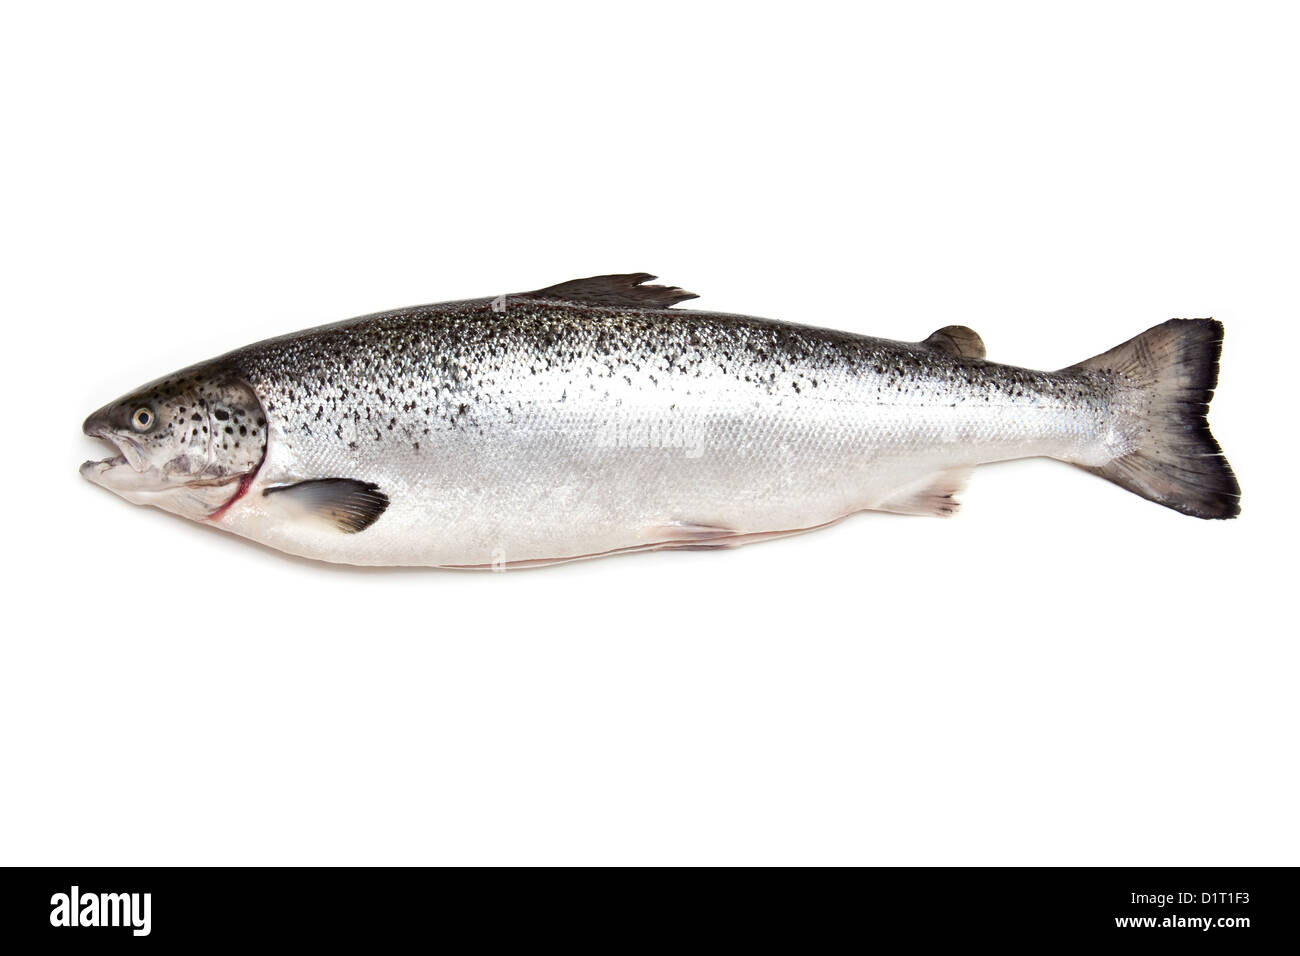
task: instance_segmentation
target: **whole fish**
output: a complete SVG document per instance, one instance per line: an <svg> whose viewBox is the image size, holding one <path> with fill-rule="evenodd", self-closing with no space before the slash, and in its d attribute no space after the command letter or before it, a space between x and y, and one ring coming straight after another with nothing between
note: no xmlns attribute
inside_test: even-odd
<svg viewBox="0 0 1300 956"><path fill-rule="evenodd" d="M161 378L92 413L83 430L116 446L118 457L82 465L82 475L127 499L208 523L292 554L348 564L492 568L528 566L645 549L726 547L824 526L862 510L949 516L958 509L954 497L978 464L1042 455L1081 466L1151 500L1197 518L1236 516L1240 489L1205 420L1217 376L1223 326L1209 319L1170 320L1097 357L1056 372L1037 371L987 362L979 335L961 326L948 326L913 344L745 316L671 308L694 294L647 283L648 273L584 278L528 293L413 307L364 317L259 342Z"/></svg>

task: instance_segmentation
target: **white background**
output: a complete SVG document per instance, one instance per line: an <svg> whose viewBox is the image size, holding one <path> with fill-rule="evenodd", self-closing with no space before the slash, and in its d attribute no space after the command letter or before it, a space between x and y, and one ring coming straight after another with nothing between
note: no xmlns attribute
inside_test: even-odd
<svg viewBox="0 0 1300 956"><path fill-rule="evenodd" d="M1297 864L1298 860L1295 435L1300 246L1297 21L1287 4L392 4L46 4L6 7L0 32L4 390L4 630L0 653L0 862L34 864L463 863ZM1244 486L1244 516L1230 523L1184 518L1065 465L1034 460L982 469L953 520L864 515L822 532L731 552L650 554L509 574L356 571L301 562L118 499L78 478L78 463L106 452L79 432L83 415L147 379L258 338L382 308L531 288L590 274L646 270L701 294L700 305L913 340L954 321L977 328L995 360L1050 369L1087 358L1171 316L1218 316L1228 331L1212 424Z"/></svg>

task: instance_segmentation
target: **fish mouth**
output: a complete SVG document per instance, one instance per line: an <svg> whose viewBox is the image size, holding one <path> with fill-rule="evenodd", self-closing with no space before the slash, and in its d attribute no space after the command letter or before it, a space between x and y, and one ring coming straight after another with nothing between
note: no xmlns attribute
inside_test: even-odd
<svg viewBox="0 0 1300 956"><path fill-rule="evenodd" d="M136 473L142 473L147 470L142 448L132 439L117 434L105 428L86 430L86 434L109 445L117 454L98 460L87 460L80 467L80 473L86 477L97 477L117 467L128 466Z"/></svg>

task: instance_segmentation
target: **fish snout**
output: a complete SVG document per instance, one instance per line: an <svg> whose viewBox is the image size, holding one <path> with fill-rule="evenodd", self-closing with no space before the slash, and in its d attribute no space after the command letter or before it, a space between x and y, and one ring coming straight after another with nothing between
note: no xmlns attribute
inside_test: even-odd
<svg viewBox="0 0 1300 956"><path fill-rule="evenodd" d="M100 478L120 465L129 464L136 472L144 470L145 464L143 452L136 443L114 431L113 426L112 406L106 406L87 417L83 423L83 433L89 437L99 439L114 450L114 455L98 461L86 461L79 469L82 476L93 481Z"/></svg>
<svg viewBox="0 0 1300 956"><path fill-rule="evenodd" d="M83 434L92 437L102 437L109 429L109 416L107 407L90 414L83 423Z"/></svg>

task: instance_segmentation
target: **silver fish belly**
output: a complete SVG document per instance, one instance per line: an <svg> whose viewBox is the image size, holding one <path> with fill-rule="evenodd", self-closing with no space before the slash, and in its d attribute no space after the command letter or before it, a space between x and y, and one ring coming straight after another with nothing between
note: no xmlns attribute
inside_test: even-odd
<svg viewBox="0 0 1300 956"><path fill-rule="evenodd" d="M670 308L689 294L644 283L650 275L584 279L532 293L439 304L379 314L257 343L163 379L91 415L85 430L119 444L127 461L87 463L82 473L133 500L157 505L297 555L350 564L495 568L532 565L642 549L723 547L821 526L863 510L948 515L971 469L982 463L1041 455L1089 468L1153 500L1202 517L1226 517L1237 512L1237 485L1204 423L1222 332L1209 319L1168 322L1104 355L1059 372L1041 372L987 362L977 335L952 326L919 343L904 343L742 316ZM256 465L223 466L229 455L261 456ZM155 484L148 493L129 487L143 475Z"/></svg>

